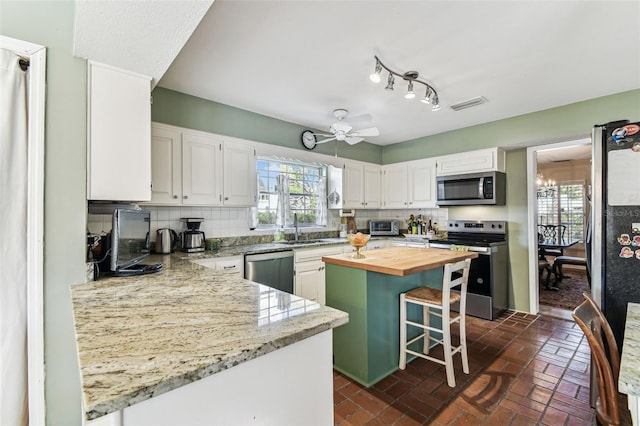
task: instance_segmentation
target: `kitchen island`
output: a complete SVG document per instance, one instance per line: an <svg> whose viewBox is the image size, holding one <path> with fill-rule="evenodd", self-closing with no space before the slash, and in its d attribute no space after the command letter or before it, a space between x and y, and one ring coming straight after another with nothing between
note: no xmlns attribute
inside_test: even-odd
<svg viewBox="0 0 640 426"><path fill-rule="evenodd" d="M143 276L110 278L71 286L71 291L84 404L84 419L112 425L143 424L240 424L255 423L288 424L333 423L333 380L331 366L331 329L349 321L346 313L234 276L200 266L187 259L166 255L149 260L164 263L165 271Z"/></svg>
<svg viewBox="0 0 640 426"><path fill-rule="evenodd" d="M398 369L399 351L399 294L424 285L441 288L443 277L443 266L448 263L457 262L467 258L476 258L478 253L425 248L395 247L365 252L365 259L353 259L351 254L328 256L321 258L326 264L326 305L349 313L349 324L333 330L334 342L334 368L354 380L367 387L372 385ZM410 306L407 313L409 318L422 318L422 310L415 306Z"/></svg>

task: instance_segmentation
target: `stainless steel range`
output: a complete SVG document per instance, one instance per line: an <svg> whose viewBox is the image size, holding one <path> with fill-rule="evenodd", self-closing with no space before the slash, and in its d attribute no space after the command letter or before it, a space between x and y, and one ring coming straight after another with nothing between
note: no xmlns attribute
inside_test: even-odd
<svg viewBox="0 0 640 426"><path fill-rule="evenodd" d="M449 221L447 225L448 235L447 239L430 241L429 247L435 248L450 249L452 245L459 245L468 247L469 251L473 251L479 254L478 258L472 260L468 284L466 314L490 320L494 319L502 312L508 308L508 266L507 225L506 221Z"/></svg>

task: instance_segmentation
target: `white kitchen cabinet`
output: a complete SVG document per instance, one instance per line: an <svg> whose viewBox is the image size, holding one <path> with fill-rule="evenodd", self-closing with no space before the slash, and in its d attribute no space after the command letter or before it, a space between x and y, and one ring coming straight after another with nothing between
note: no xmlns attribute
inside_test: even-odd
<svg viewBox="0 0 640 426"><path fill-rule="evenodd" d="M381 193L380 189L381 177L381 166L367 163L351 162L346 162L343 167L343 208L380 208L381 204Z"/></svg>
<svg viewBox="0 0 640 426"><path fill-rule="evenodd" d="M422 159L413 161L407 162L407 178L408 208L431 208L436 207L436 161L433 159Z"/></svg>
<svg viewBox="0 0 640 426"><path fill-rule="evenodd" d="M87 85L88 89L87 112L87 199L92 200L115 201L149 201L151 197L151 134L150 130L151 114L150 99L151 81L150 77L134 73L92 61L88 61Z"/></svg>
<svg viewBox="0 0 640 426"><path fill-rule="evenodd" d="M152 193L150 204L159 205L192 205L215 206L251 206L256 204L257 196L256 151L251 143L208 133L157 123L152 123L151 175Z"/></svg>
<svg viewBox="0 0 640 426"><path fill-rule="evenodd" d="M180 205L182 197L182 175L181 148L182 144L181 137L181 133L177 130L171 128L167 128L153 124L151 130L152 134L151 143L151 183L152 181L151 203L155 204L172 205Z"/></svg>
<svg viewBox="0 0 640 426"><path fill-rule="evenodd" d="M375 240L370 240L365 247L366 251L372 250L391 247L392 245L391 240L387 239L377 239Z"/></svg>
<svg viewBox="0 0 640 426"><path fill-rule="evenodd" d="M435 159L422 159L412 161L399 163L383 166L382 171L382 189L383 199L382 204L383 208L429 208L436 207L436 180Z"/></svg>
<svg viewBox="0 0 640 426"><path fill-rule="evenodd" d="M221 163L222 147L221 142L214 137L202 134L182 133L182 205L220 205L222 196L221 185Z"/></svg>
<svg viewBox="0 0 640 426"><path fill-rule="evenodd" d="M232 256L216 258L209 258L192 260L192 262L200 265L226 273L243 278L244 276L244 256L240 255L238 256Z"/></svg>
<svg viewBox="0 0 640 426"><path fill-rule="evenodd" d="M326 303L325 282L325 265L321 258L325 256L341 254L345 251L345 245L339 245L319 248L303 248L294 250L294 294L309 300L315 301L323 305ZM351 247L347 244L346 246Z"/></svg>
<svg viewBox="0 0 640 426"><path fill-rule="evenodd" d="M504 150L498 147L442 156L436 158L437 166L437 175L442 176L491 171L499 171L504 172L506 164Z"/></svg>
<svg viewBox="0 0 640 426"><path fill-rule="evenodd" d="M223 206L253 206L257 205L256 151L253 146L234 140L225 140L223 147L223 165L224 175Z"/></svg>

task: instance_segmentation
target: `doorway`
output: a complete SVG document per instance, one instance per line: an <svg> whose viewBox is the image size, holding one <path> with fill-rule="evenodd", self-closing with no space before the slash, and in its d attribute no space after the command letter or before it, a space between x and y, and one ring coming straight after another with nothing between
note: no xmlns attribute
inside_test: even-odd
<svg viewBox="0 0 640 426"><path fill-rule="evenodd" d="M566 238L578 242L568 248L569 252L564 254L579 256L584 253L583 234L585 222L588 216L588 204L585 196L590 188L591 172L591 138L583 138L559 143L535 146L527 149L528 241L538 241L538 224L559 225L568 233ZM540 284L538 244L529 244L529 285L530 313L549 313L555 316L570 318L569 299L562 305L562 297L572 298L570 291L548 290ZM540 299L551 300L559 308L550 308L540 303ZM554 295L541 294L542 291L554 291ZM555 282L555 277L551 275L551 282ZM548 257L549 261L553 263L553 257ZM579 271L574 278L579 279Z"/></svg>

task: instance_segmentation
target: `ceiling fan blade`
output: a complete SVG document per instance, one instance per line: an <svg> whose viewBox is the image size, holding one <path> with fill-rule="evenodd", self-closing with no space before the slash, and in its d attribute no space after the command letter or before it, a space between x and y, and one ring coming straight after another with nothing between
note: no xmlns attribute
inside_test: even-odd
<svg viewBox="0 0 640 426"><path fill-rule="evenodd" d="M378 136L379 134L379 130L375 127L370 127L372 128L368 128L356 131L350 133L351 136L365 137L374 136Z"/></svg>
<svg viewBox="0 0 640 426"><path fill-rule="evenodd" d="M364 138L360 137L349 136L345 138L345 142L346 142L351 145L357 144L358 143L364 140Z"/></svg>
<svg viewBox="0 0 640 426"><path fill-rule="evenodd" d="M347 123L343 122L337 122L331 125L331 132L333 133L337 133L341 132L344 133L348 133L352 128L352 126Z"/></svg>
<svg viewBox="0 0 640 426"><path fill-rule="evenodd" d="M336 137L332 137L330 138L318 141L315 143L320 144L325 143L336 139Z"/></svg>

